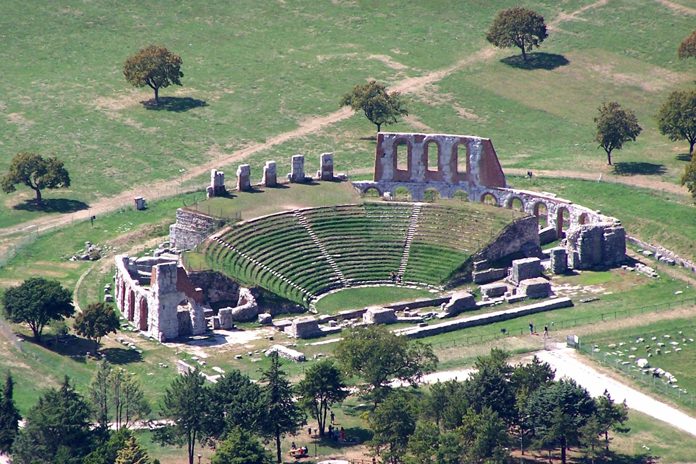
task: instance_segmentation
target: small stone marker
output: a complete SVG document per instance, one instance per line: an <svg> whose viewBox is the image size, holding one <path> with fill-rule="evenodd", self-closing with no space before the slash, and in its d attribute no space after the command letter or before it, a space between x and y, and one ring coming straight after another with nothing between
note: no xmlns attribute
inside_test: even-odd
<svg viewBox="0 0 696 464"><path fill-rule="evenodd" d="M139 211L144 210L147 208L146 201L143 197L139 196L134 198L135 208Z"/></svg>

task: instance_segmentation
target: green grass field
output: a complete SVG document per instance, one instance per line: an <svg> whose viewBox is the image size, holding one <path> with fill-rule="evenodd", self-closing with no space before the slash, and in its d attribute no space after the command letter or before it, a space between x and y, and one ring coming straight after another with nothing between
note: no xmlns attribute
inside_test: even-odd
<svg viewBox="0 0 696 464"><path fill-rule="evenodd" d="M408 301L420 298L433 298L435 295L425 290L402 287L366 287L350 288L326 295L316 303L316 308L319 313L324 314L335 314L337 311L351 309L359 309L368 306L392 303L403 301Z"/></svg>

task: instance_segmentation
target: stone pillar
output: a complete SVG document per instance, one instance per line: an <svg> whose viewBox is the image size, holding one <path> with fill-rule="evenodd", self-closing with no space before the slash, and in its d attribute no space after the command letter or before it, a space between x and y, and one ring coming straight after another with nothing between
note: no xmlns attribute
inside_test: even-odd
<svg viewBox="0 0 696 464"><path fill-rule="evenodd" d="M320 157L320 169L317 174L320 180L325 181L330 181L334 179L334 172L333 153L323 153Z"/></svg>
<svg viewBox="0 0 696 464"><path fill-rule="evenodd" d="M152 324L149 328L149 335L153 336L160 341L170 340L179 336L179 326L177 312L177 307L182 297L181 293L176 289L177 279L177 263L164 263L152 266L152 278L151 289L153 296L153 303L150 309L150 320Z"/></svg>
<svg viewBox="0 0 696 464"><path fill-rule="evenodd" d="M146 202L144 198L140 196L136 197L134 197L134 201L136 210L140 211L146 209Z"/></svg>
<svg viewBox="0 0 696 464"><path fill-rule="evenodd" d="M236 172L237 178L237 188L236 186L238 192L247 191L251 191L251 183L250 179L251 175L250 169L250 165L246 164L241 164L238 168Z"/></svg>
<svg viewBox="0 0 696 464"><path fill-rule="evenodd" d="M563 274L567 271L568 267L568 259L566 249L563 247L556 247L549 250L550 252L550 259L551 269L554 274Z"/></svg>
<svg viewBox="0 0 696 464"><path fill-rule="evenodd" d="M227 192L226 191L224 180L224 172L215 169L211 169L211 180L210 185L206 188L207 197L221 196L225 196Z"/></svg>
<svg viewBox="0 0 696 464"><path fill-rule="evenodd" d="M306 181L306 178L304 168L304 156L299 154L292 156L292 168L291 172L288 176L289 181L295 183L302 183Z"/></svg>
<svg viewBox="0 0 696 464"><path fill-rule="evenodd" d="M275 187L277 184L277 178L276 161L266 161L265 165L263 169L263 173L262 184L266 187Z"/></svg>

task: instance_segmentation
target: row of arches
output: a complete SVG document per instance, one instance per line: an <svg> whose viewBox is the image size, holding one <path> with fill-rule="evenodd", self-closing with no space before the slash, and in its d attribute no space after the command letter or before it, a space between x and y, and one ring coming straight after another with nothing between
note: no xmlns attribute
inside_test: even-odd
<svg viewBox="0 0 696 464"><path fill-rule="evenodd" d="M451 149L451 153L449 159L445 158L440 145L436 139L431 139L423 142L423 154L425 158L427 171L432 172L437 172L442 170L442 166L454 162L457 174L464 174L468 172L466 145L462 148L463 157L459 155L459 146L465 144L461 142L454 143ZM412 169L410 155L413 149L411 141L407 139L397 139L393 145L393 152L395 160L395 164L398 171L411 172Z"/></svg>
<svg viewBox="0 0 696 464"><path fill-rule="evenodd" d="M147 297L138 293L132 288L127 289L125 279L121 278L117 286L118 291L117 300L117 305L127 320L134 323L139 330L148 331L148 317L149 307Z"/></svg>

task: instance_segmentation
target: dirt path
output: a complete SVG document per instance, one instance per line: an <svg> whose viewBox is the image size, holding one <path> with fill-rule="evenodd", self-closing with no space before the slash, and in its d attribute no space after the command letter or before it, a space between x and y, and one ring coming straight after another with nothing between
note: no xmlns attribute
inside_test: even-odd
<svg viewBox="0 0 696 464"><path fill-rule="evenodd" d="M575 350L561 344L550 351L540 351L536 353L537 357L552 366L556 371L556 378L567 377L572 378L587 390L594 397L602 395L605 389L609 391L613 399L617 402L621 402L625 400L629 408L643 413L690 434L696 437L696 419L673 407L620 382L620 381L600 372L587 363Z"/></svg>
<svg viewBox="0 0 696 464"><path fill-rule="evenodd" d="M696 9L671 1L667 0L655 0L660 4L670 9L676 13L683 14L692 15L696 15Z"/></svg>
<svg viewBox="0 0 696 464"><path fill-rule="evenodd" d="M327 115L312 117L300 122L296 129L268 138L264 143L255 143L226 156L215 159L201 165L193 167L180 177L149 184L146 191L141 187L123 192L113 197L98 200L91 204L89 209L67 215L42 217L0 230L0 237L20 233L29 228L35 228L39 232L65 225L75 221L86 220L92 215L101 215L132 203L133 197L143 195L150 200L173 196L179 193L178 186L187 181L204 174L215 168L241 161L256 153L299 137L314 133L325 127L349 118L354 113L348 108L343 108ZM491 46L487 46L449 66L423 75L402 80L391 85L390 89L405 93L414 93L469 65L496 57L497 50ZM551 23L559 24L565 21L577 19L578 15L592 8L604 5L607 0L600 0L592 4L587 5L569 14L562 14Z"/></svg>

